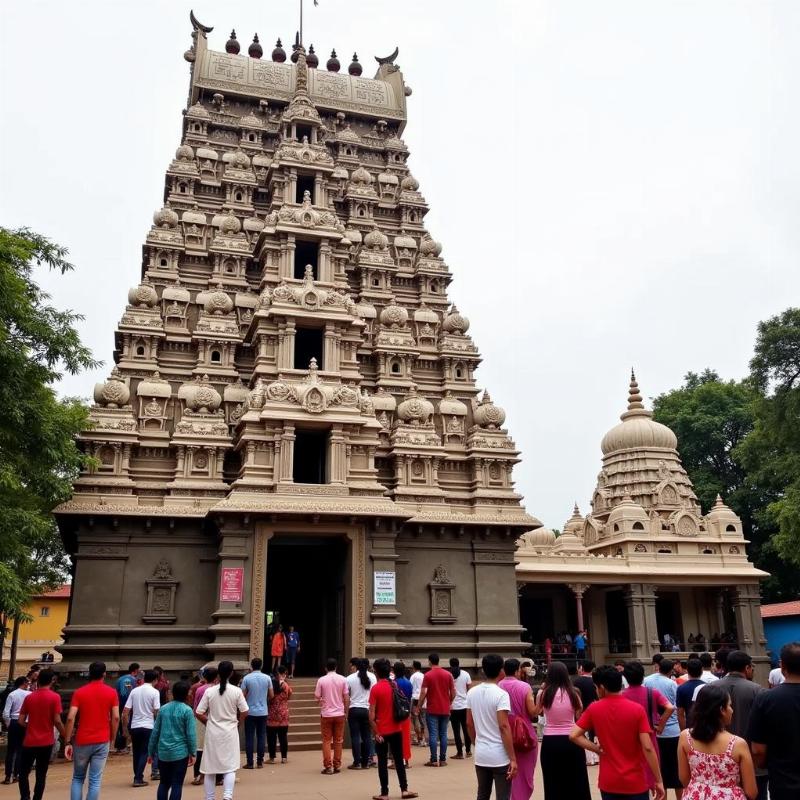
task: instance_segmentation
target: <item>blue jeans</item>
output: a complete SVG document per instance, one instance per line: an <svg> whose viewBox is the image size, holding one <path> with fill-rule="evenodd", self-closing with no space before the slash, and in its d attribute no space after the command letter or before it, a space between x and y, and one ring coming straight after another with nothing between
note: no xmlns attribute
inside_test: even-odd
<svg viewBox="0 0 800 800"><path fill-rule="evenodd" d="M109 750L109 742L99 744L75 745L73 749L73 775L70 792L70 800L82 800L84 782L88 771L89 785L86 800L99 800L103 772L107 761Z"/></svg>
<svg viewBox="0 0 800 800"><path fill-rule="evenodd" d="M427 712L427 723L431 756L431 762L445 762L448 739L448 732L449 714L440 715ZM438 745L438 757L437 754L437 743Z"/></svg>
<svg viewBox="0 0 800 800"><path fill-rule="evenodd" d="M256 716L248 715L244 721L246 763L252 767L253 763L254 743L256 746L257 764L263 764L264 759L267 716Z"/></svg>

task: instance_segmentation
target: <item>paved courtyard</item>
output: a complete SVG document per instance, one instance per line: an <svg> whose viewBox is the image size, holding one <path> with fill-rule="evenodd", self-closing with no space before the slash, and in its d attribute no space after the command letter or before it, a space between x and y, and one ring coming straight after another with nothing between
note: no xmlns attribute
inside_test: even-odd
<svg viewBox="0 0 800 800"><path fill-rule="evenodd" d="M240 770L235 795L236 800L261 800L265 798L295 798L299 800L356 800L372 797L378 790L376 769L366 772L343 770L340 775L328 776L320 774L321 765L319 754L312 752L290 753L290 763L286 765L265 766L263 770ZM475 794L474 772L471 761L453 761L444 769L423 768L422 749L414 748L414 758L409 776L410 788L429 800L471 800ZM101 795L104 800L145 800L155 798L155 784L135 791L131 786L131 772L130 757L112 756L107 764ZM50 768L46 798L67 798L72 766L60 760ZM191 786L188 779L184 786L184 799L189 800L203 800L202 786ZM19 795L17 785L0 787L0 800L16 799ZM597 767L589 767L590 782L593 786L593 797L600 798L596 788ZM535 800L542 800L541 774L537 766ZM390 797L400 797L393 772L390 776ZM221 786L217 791L217 798L221 797Z"/></svg>

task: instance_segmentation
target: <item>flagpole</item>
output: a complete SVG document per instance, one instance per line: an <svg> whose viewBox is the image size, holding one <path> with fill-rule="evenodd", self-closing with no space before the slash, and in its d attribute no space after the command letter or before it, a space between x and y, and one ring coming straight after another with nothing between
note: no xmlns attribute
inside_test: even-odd
<svg viewBox="0 0 800 800"><path fill-rule="evenodd" d="M303 45L303 0L299 0L300 6L300 44Z"/></svg>

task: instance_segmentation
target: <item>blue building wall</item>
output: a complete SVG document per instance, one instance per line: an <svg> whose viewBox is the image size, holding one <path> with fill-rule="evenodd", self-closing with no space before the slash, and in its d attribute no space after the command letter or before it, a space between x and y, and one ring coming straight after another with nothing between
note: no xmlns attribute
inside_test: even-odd
<svg viewBox="0 0 800 800"><path fill-rule="evenodd" d="M791 616L766 618L763 620L765 633L768 642L767 647L774 655L774 659L777 660L781 647L789 642L800 641L800 615L795 615Z"/></svg>

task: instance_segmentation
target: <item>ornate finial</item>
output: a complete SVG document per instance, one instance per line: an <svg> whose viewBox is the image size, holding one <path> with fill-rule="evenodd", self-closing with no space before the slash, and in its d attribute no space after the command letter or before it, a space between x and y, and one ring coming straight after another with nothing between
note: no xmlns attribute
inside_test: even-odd
<svg viewBox="0 0 800 800"><path fill-rule="evenodd" d="M722 507L725 505L723 500L719 492L716 496L715 505L715 507Z"/></svg>
<svg viewBox="0 0 800 800"><path fill-rule="evenodd" d="M327 70L333 72L339 72L341 65L336 53L335 49L332 49L330 58L328 60L326 66Z"/></svg>
<svg viewBox="0 0 800 800"><path fill-rule="evenodd" d="M629 388L628 411L643 409L644 407L641 395L633 368L631 371L631 379Z"/></svg>
<svg viewBox="0 0 800 800"><path fill-rule="evenodd" d="M274 49L271 56L272 60L277 63L284 63L286 60L286 53L283 48L282 43L280 38L278 38Z"/></svg>
<svg viewBox="0 0 800 800"><path fill-rule="evenodd" d="M248 50L248 54L253 58L260 59L263 55L263 49L259 42L258 34L256 33L250 46Z"/></svg>
<svg viewBox="0 0 800 800"><path fill-rule="evenodd" d="M349 74L357 77L361 75L363 70L362 65L359 63L357 53L354 52L352 61L348 68Z"/></svg>
<svg viewBox="0 0 800 800"><path fill-rule="evenodd" d="M579 507L577 501L575 501L574 506L573 512L573 516L580 516L580 512Z"/></svg>
<svg viewBox="0 0 800 800"><path fill-rule="evenodd" d="M309 372L314 373L318 371L318 363L315 357L310 358L309 367Z"/></svg>
<svg viewBox="0 0 800 800"><path fill-rule="evenodd" d="M232 29L229 40L226 42L225 49L227 53L232 54L238 54L240 51L240 43L237 41L235 29Z"/></svg>
<svg viewBox="0 0 800 800"><path fill-rule="evenodd" d="M308 53L306 59L307 66L310 68L317 68L319 63L319 59L315 52L313 44L312 43L309 47Z"/></svg>

